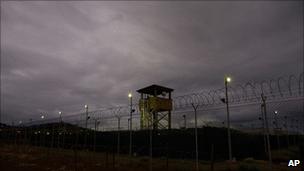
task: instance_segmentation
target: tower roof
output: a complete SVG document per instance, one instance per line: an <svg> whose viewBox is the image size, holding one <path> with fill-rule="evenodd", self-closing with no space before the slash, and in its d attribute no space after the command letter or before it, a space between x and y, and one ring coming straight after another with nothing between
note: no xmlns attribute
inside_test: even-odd
<svg viewBox="0 0 304 171"><path fill-rule="evenodd" d="M174 89L168 88L163 86L159 86L159 85L154 84L152 85L151 85L147 87L137 90L138 93L142 93L152 95L159 95L163 93L164 92L168 93L174 91Z"/></svg>

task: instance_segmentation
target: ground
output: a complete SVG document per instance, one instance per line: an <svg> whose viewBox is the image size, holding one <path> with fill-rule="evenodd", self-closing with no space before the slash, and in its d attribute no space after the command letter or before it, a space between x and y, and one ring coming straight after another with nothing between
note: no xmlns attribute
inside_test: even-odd
<svg viewBox="0 0 304 171"><path fill-rule="evenodd" d="M149 157L133 157L131 158L126 155L121 155L119 156L107 153L96 153L85 151L79 151L47 148L43 147L38 147L23 145L15 145L1 144L0 153L0 170L3 171L67 171L98 171L102 170L111 171L145 171L149 170ZM257 160L250 158L230 164L225 161L217 162L214 165L214 171L226 171L230 169L237 171L265 171L269 170L267 161ZM192 160L178 160L169 159L167 162L166 158L155 158L153 161L153 170L162 171L160 170L173 171L195 171L195 162ZM273 170L278 171L300 171L300 168L287 168L287 162L281 163L274 163ZM209 161L200 161L199 166L200 170L211 170L211 165Z"/></svg>

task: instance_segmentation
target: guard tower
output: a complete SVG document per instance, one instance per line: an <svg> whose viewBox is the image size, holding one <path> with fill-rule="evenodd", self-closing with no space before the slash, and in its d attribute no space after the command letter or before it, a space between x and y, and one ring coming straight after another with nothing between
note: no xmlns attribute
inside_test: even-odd
<svg viewBox="0 0 304 171"><path fill-rule="evenodd" d="M137 90L138 93L140 93L141 97L139 101L139 107L141 115L140 120L140 128L143 129L149 129L152 125L154 130L157 129L171 129L171 116L172 104L171 93L173 89L157 85L152 85L147 87Z"/></svg>

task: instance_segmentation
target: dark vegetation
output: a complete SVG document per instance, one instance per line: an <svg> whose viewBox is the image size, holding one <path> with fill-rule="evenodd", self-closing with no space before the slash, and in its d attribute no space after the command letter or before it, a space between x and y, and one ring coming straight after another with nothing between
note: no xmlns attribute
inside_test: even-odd
<svg viewBox="0 0 304 171"><path fill-rule="evenodd" d="M85 149L93 151L116 153L118 136L120 136L120 154L128 154L129 150L129 131L113 131L105 132L95 131L78 127L67 123L50 123L47 124L23 127L13 127L5 125L1 125L1 141L16 144L28 144L36 146L42 146L55 148L78 149ZM161 130L153 131L153 157L161 157L181 159L191 159L195 158L194 129L191 128L187 129L183 129ZM227 139L227 130L224 128L204 127L198 129L199 158L203 160L210 160L212 145L214 150L213 156L216 161L225 160L228 158ZM236 130L232 130L232 143L233 155L237 160L251 157L257 159L268 160L265 152L263 134L250 134L241 132ZM140 131L133 131L133 155L149 156L149 130L142 130ZM288 145L295 145L300 142L303 142L303 137L296 135L289 135L289 138L285 135L279 136L279 146L278 145L278 136L271 135L271 145L273 150L287 148Z"/></svg>

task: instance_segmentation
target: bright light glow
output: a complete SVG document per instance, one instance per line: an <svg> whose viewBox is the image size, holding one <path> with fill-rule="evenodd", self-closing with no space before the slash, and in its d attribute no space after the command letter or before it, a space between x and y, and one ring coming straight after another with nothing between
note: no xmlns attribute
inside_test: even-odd
<svg viewBox="0 0 304 171"><path fill-rule="evenodd" d="M278 114L278 111L276 110L273 112L276 114Z"/></svg>
<svg viewBox="0 0 304 171"><path fill-rule="evenodd" d="M230 77L226 77L226 81L229 82L231 82L231 78Z"/></svg>
<svg viewBox="0 0 304 171"><path fill-rule="evenodd" d="M44 119L44 115L43 116L42 114L41 119Z"/></svg>
<svg viewBox="0 0 304 171"><path fill-rule="evenodd" d="M128 97L131 98L132 96L131 92L130 94L129 92Z"/></svg>
<svg viewBox="0 0 304 171"><path fill-rule="evenodd" d="M59 111L59 115L63 114L61 113L63 112Z"/></svg>
<svg viewBox="0 0 304 171"><path fill-rule="evenodd" d="M88 107L88 105L85 105L85 109L89 108Z"/></svg>

